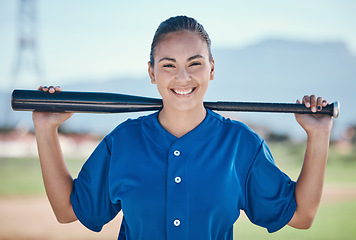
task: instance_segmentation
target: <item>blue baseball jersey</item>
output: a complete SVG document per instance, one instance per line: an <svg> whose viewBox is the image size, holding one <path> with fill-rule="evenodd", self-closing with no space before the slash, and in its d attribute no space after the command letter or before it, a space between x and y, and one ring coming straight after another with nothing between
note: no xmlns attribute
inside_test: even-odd
<svg viewBox="0 0 356 240"><path fill-rule="evenodd" d="M86 227L97 232L122 209L124 215L118 239L134 240L159 239L175 240L190 239L233 240L233 226L242 209L253 223L266 228L270 232L277 231L288 223L295 212L296 204L294 193L295 182L277 168L265 142L248 127L240 122L227 119L208 109L207 115L201 124L184 136L177 138L164 129L158 121L158 112L132 120L128 120L120 125L104 138L86 162L74 183L71 199L72 206L77 217Z"/></svg>

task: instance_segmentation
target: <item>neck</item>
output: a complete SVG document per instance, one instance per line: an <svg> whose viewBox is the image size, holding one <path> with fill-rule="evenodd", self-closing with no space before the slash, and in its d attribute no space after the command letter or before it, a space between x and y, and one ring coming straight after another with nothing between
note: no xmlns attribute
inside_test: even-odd
<svg viewBox="0 0 356 240"><path fill-rule="evenodd" d="M158 118L161 125L169 132L173 135L179 138L181 137L195 128L203 121L206 115L206 110L203 106L193 110L187 111L181 111L171 110L163 108L160 112Z"/></svg>

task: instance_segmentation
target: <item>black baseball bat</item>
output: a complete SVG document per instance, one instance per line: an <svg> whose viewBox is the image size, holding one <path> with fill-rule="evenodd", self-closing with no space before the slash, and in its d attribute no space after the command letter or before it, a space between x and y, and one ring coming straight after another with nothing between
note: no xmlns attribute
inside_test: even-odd
<svg viewBox="0 0 356 240"><path fill-rule="evenodd" d="M53 112L71 112L94 113L118 113L129 112L152 111L161 109L163 105L161 99L152 98L113 93L95 92L79 92L63 91L50 94L50 93L37 90L14 90L12 94L12 98L11 102L13 110L18 111L30 111ZM225 111L267 112L288 113L312 114L312 111L303 104L291 103L272 103L250 102L227 102L220 101L216 102L204 102L204 106L212 110ZM319 114L327 114L337 119L340 111L340 106L339 102L334 102L321 109L323 110L316 112Z"/></svg>

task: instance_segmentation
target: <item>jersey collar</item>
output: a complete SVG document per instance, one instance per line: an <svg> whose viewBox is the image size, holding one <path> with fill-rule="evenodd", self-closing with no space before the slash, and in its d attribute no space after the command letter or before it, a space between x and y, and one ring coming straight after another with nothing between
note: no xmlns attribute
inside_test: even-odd
<svg viewBox="0 0 356 240"><path fill-rule="evenodd" d="M188 143L191 145L198 144L204 142L208 140L214 136L214 132L217 127L221 126L222 122L221 120L221 116L208 109L207 110L207 114L203 121L195 128L183 136L179 138L176 137L170 133L165 129L161 125L158 120L158 115L159 111L147 116L148 117L143 118L141 123L142 129L145 134L149 138L157 145L161 148L166 149L171 148L172 144L187 145L183 143Z"/></svg>

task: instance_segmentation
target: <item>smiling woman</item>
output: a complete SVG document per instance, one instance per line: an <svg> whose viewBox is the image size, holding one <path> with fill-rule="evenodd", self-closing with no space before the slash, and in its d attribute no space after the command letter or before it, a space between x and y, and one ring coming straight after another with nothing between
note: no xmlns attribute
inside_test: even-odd
<svg viewBox="0 0 356 240"><path fill-rule="evenodd" d="M154 37L151 49L151 59L148 65L148 72L152 83L156 85L162 97L163 105L162 109L152 114L135 119L130 119L121 124L105 137L85 163L76 180L72 179L62 155L57 130L59 125L72 115L63 113L48 113L34 112L33 117L43 177L47 195L59 222L66 223L79 219L82 224L94 231L99 231L122 210L123 216L119 239L198 239L233 240L233 225L243 210L252 222L265 228L270 232L275 232L288 224L297 228L307 228L311 225L320 201L330 134L332 123L330 115L313 114L296 115L297 122L307 131L308 139L303 168L297 183L293 181L275 165L272 155L265 141L243 123L226 118L204 107L203 100L210 81L214 79L215 68L210 49L210 39L204 29L195 19L184 16L177 16L164 21L159 27ZM313 95L303 97L303 104L315 112L320 110L329 103L325 100ZM41 88L40 90L51 92L61 91L60 87Z"/></svg>

